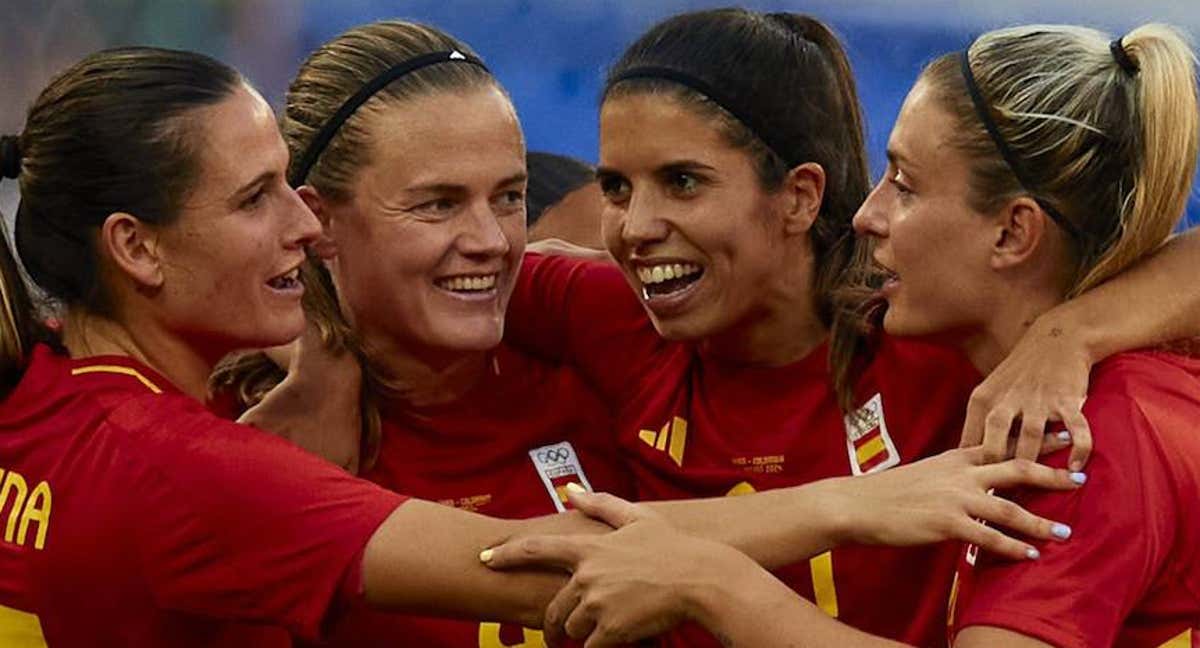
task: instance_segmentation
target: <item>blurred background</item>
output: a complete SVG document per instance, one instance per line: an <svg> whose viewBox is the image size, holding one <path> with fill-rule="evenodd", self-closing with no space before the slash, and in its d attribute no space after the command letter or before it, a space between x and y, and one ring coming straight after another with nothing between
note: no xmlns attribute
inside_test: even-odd
<svg viewBox="0 0 1200 648"><path fill-rule="evenodd" d="M50 76L92 50L119 44L149 44L197 50L225 60L244 72L277 107L293 70L310 50L348 27L373 20L397 17L432 23L467 41L478 51L513 96L522 120L530 149L569 154L594 163L596 156L596 105L603 71L631 41L657 20L681 11L732 4L689 0L0 0L0 133L14 133L20 128L26 107ZM1195 0L1084 0L1071 3L1039 0L907 0L900 2L885 0L763 0L738 3L757 10L808 12L830 23L843 36L854 65L868 120L868 144L875 174L882 170L885 141L901 102L922 65L938 54L962 48L975 34L998 27L1031 22L1083 23L1118 35L1149 20L1167 22L1200 36L1200 3ZM16 201L14 183L0 184L0 210L11 216ZM1200 224L1200 200L1194 190L1187 223Z"/></svg>

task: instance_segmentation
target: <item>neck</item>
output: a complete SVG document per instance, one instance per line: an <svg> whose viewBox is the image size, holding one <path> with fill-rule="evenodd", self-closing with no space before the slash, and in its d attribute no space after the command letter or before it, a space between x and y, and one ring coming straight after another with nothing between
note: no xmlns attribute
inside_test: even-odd
<svg viewBox="0 0 1200 648"><path fill-rule="evenodd" d="M729 364L749 366L783 366L801 360L826 339L829 330L821 321L816 311L811 282L811 260L807 269L800 263L794 276L778 283L759 307L729 329L707 338L701 343L701 350L705 355Z"/></svg>
<svg viewBox="0 0 1200 648"><path fill-rule="evenodd" d="M418 349L410 345L399 345L389 341L368 340L364 342L371 370L384 393L384 399L399 406L418 407L437 405L455 401L466 395L491 369L492 351L449 351L442 349Z"/></svg>
<svg viewBox="0 0 1200 648"><path fill-rule="evenodd" d="M1006 358L1036 319L1062 301L1060 296L1043 292L1029 292L1025 291L1000 301L990 312L994 313L987 322L963 339L962 346L973 365L984 375L989 374Z"/></svg>
<svg viewBox="0 0 1200 648"><path fill-rule="evenodd" d="M101 355L118 355L130 357L150 367L169 380L176 388L202 402L207 398L209 377L212 368L222 354L205 354L154 323L133 318L119 322L112 319L78 311L69 311L63 325L63 343L72 358L83 358Z"/></svg>

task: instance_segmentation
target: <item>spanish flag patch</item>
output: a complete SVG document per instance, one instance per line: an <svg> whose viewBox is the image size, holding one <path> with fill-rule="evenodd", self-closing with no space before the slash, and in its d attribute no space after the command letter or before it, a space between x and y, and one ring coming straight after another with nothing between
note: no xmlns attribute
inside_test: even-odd
<svg viewBox="0 0 1200 648"><path fill-rule="evenodd" d="M854 475L862 475L884 470L900 463L901 458L888 432L884 415L881 395L877 394L860 408L844 417L847 434L847 448L851 470Z"/></svg>

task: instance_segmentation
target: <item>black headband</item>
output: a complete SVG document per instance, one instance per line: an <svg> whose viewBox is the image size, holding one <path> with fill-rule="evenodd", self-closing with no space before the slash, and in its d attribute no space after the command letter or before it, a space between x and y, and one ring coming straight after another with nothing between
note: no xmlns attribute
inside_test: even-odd
<svg viewBox="0 0 1200 648"><path fill-rule="evenodd" d="M1008 145L991 116L988 105L979 88L971 69L968 50L962 50L960 54L961 70L976 113L1001 155L1020 185L1055 222L1070 236L1077 241L1084 240L1078 228L1067 219L1055 208L1046 201L1036 196L1033 185L1025 175L1017 157Z"/></svg>
<svg viewBox="0 0 1200 648"><path fill-rule="evenodd" d="M751 112L739 109L739 103L703 80L681 71L672 68L657 66L637 66L624 71L612 78L608 84L609 88L622 81L636 78L651 79L662 79L674 82L687 87L708 98L734 117L745 126L777 156L787 164L790 169L804 162L785 154L786 149L776 140L769 135L771 132L761 120L756 118Z"/></svg>
<svg viewBox="0 0 1200 648"><path fill-rule="evenodd" d="M345 101L338 110L322 127L310 144L299 158L299 162L289 181L294 188L304 184L309 172L342 125L360 106L393 81L427 66L448 62L461 62L475 65L488 72L486 65L474 56L454 50L425 54L402 62L386 70L367 83L357 92Z"/></svg>
<svg viewBox="0 0 1200 648"><path fill-rule="evenodd" d="M1135 76L1139 71L1139 67L1129 56L1125 49L1123 42L1123 37L1111 41L1109 47L1114 59L1123 70L1130 76Z"/></svg>
<svg viewBox="0 0 1200 648"><path fill-rule="evenodd" d="M0 136L0 178L4 178L17 179L20 174L22 163L22 154L20 149L19 138L16 136Z"/></svg>

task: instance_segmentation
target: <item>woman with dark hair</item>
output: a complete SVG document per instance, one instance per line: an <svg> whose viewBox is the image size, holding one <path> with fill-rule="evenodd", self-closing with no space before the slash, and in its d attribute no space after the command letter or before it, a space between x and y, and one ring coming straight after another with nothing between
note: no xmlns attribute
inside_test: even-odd
<svg viewBox="0 0 1200 648"><path fill-rule="evenodd" d="M851 219L870 190L859 111L851 70L839 42L826 26L809 17L729 9L677 15L653 27L627 50L609 72L601 107L599 180L607 202L602 219L607 247L619 267L559 257L528 260L510 309L510 336L519 343L579 367L617 413L618 440L630 459L640 500L744 494L841 475L869 475L958 445L966 406L980 374L960 351L931 341L860 335L852 302L845 309L836 297L865 265L856 255ZM784 582L829 614L872 633L926 646L942 642L947 596L956 566L954 546L911 549L846 547L778 572ZM1138 273L1047 315L1053 329L1073 331L1132 300L1179 302L1177 285ZM1092 349L1133 348L1195 330L1200 303L1198 291L1188 291L1185 304L1107 325ZM1026 459L1038 456L1047 415L1063 416L1074 444L1071 469L1079 470L1090 442L1087 422L1076 409L1053 403L1054 408L1025 411L1015 451ZM1004 456L1013 414L998 408L989 422L988 455ZM1153 262L1182 277L1196 239ZM1046 356L1075 360L1083 339L1056 337ZM1086 383L1088 362L1071 363L1070 384ZM680 645L699 645L705 640L685 630L673 639ZM1039 349L1042 324L1025 322Z"/></svg>
<svg viewBox="0 0 1200 648"><path fill-rule="evenodd" d="M1182 214L1195 170L1200 133L1194 55L1175 30L1150 24L1114 41L1091 29L1055 26L1021 27L984 34L964 52L944 56L927 67L909 95L890 138L887 174L856 214L855 228L874 239L887 307L882 327L895 336L938 336L957 347L983 375L996 368L1015 346L1030 322L1066 299L1138 263L1163 244ZM1194 358L1157 350L1115 355L1096 366L1083 412L1098 436L1086 487L1067 493L1019 490L1010 494L1016 503L1070 524L1071 542L1040 544L1038 561L1011 562L969 546L958 569L951 619L954 646L1192 646L1200 607L1200 563L1195 552L1200 543L1200 447L1194 425L1200 418L1200 366ZM625 527L609 538L531 538L490 553L493 567L547 564L571 570L575 576L546 614L575 637L592 633L588 645L604 646L663 627L663 619L695 618L729 645L778 646L897 645L840 624L729 549L678 535L636 506L581 494L576 502ZM875 569L860 577L878 588L881 607L909 594ZM925 579L914 586L945 597L949 584ZM1065 466L1070 459L1063 451L1046 459L1052 466Z"/></svg>
<svg viewBox="0 0 1200 648"><path fill-rule="evenodd" d="M125 646L286 645L290 635L313 640L339 612L364 600L373 606L540 625L542 609L565 579L547 572L500 576L478 564L479 550L532 530L599 530L580 516L551 516L520 522L499 520L398 495L353 477L280 438L218 418L201 405L214 362L236 349L287 344L305 329L299 269L308 246L317 242L321 225L287 183L288 153L268 105L234 70L201 55L153 48L124 48L95 53L56 77L33 103L20 136L0 138L0 171L21 183L15 231L18 253L34 282L63 308L61 334L43 330L8 245L0 246L0 363L6 383L0 411L0 512L8 520L0 540L0 644ZM824 510L814 491L793 491L786 500L760 498L762 519L805 528L790 534L798 552L849 531L894 542L925 542L949 537L936 528L918 533L873 515L850 521ZM1023 483L1070 488L1065 471L1007 468L951 473L932 463L921 474L965 498L943 510L963 524L988 487L1017 478ZM664 511L679 525L755 552L776 545L769 528L727 530L719 524L725 502L697 503ZM1049 523L1025 515L1020 526L1044 537ZM434 65L473 65L447 52ZM873 501L889 502L895 494L882 487ZM848 496L845 481L823 491Z"/></svg>

